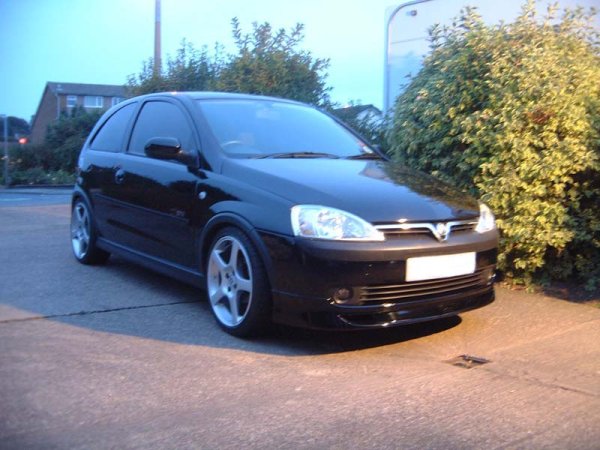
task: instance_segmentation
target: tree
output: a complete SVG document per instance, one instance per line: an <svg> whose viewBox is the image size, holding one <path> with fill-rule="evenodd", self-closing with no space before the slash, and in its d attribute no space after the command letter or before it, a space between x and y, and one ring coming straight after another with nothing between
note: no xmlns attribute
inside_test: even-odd
<svg viewBox="0 0 600 450"><path fill-rule="evenodd" d="M75 169L79 153L86 139L94 126L101 116L102 112L87 112L83 107L77 107L72 110L70 114L63 114L59 120L49 125L44 147L52 154L42 165L45 170L49 171L64 170L72 173Z"/></svg>
<svg viewBox="0 0 600 450"><path fill-rule="evenodd" d="M128 80L129 93L133 96L155 92L174 91L197 91L214 90L223 63L220 57L220 46L215 46L215 55L211 56L205 46L199 51L190 43L183 40L180 47L177 51L176 56L167 60L167 72L156 75L152 58L143 63L142 71L137 75L131 75Z"/></svg>
<svg viewBox="0 0 600 450"><path fill-rule="evenodd" d="M8 137L9 141L15 141L21 136L28 136L30 132L30 127L28 122L24 119L12 116L7 117L8 127ZM3 118L0 122L0 139L3 139L4 133L4 122Z"/></svg>
<svg viewBox="0 0 600 450"><path fill-rule="evenodd" d="M69 114L65 113L55 122L49 125L45 142L41 145L13 145L10 151L10 177L13 184L73 184L76 164L79 153L87 137L100 116L100 112L87 113L83 107L76 107Z"/></svg>
<svg viewBox="0 0 600 450"><path fill-rule="evenodd" d="M370 143L377 146L382 152L387 153L389 149L386 137L386 131L388 127L387 117L376 118L368 116L361 119L358 113L364 110L365 106L361 105L359 101L357 102L351 100L348 106L342 107L338 105L329 105L328 111L349 126Z"/></svg>
<svg viewBox="0 0 600 450"><path fill-rule="evenodd" d="M253 24L253 33L244 35L238 21L235 17L232 21L233 36L239 53L229 57L217 81L218 89L228 92L239 92L288 98L312 104L326 106L329 102L328 89L325 84L326 71L330 62L325 59L314 59L310 52L297 49L304 37L302 24L298 24L288 32L283 29L274 32L269 23Z"/></svg>
<svg viewBox="0 0 600 450"><path fill-rule="evenodd" d="M243 34L238 21L235 17L232 21L232 32L238 53L222 56L222 46L216 44L212 56L204 46L200 52L184 40L174 59L168 57L167 70L159 75L154 74L152 58L145 62L140 73L129 77L128 84L132 96L153 92L170 91L200 91L213 90L268 95L293 99L323 106L329 103L329 89L325 83L329 61L312 57L311 53L298 48L303 39L303 27L300 23L288 32L282 28L275 32L268 23L259 24L253 23L253 33Z"/></svg>
<svg viewBox="0 0 600 450"><path fill-rule="evenodd" d="M556 8L551 7L542 21L538 20L534 1L529 0L514 23L486 26L473 8L465 9L452 26L444 28L436 26L430 32L432 50L421 70L396 102L392 129L389 135L394 156L401 162L431 173L479 196L495 210L501 234L500 268L517 282L541 281L578 275L592 287L600 281L600 99L600 52L598 36L592 25L594 11L565 10L560 21L556 17Z"/></svg>

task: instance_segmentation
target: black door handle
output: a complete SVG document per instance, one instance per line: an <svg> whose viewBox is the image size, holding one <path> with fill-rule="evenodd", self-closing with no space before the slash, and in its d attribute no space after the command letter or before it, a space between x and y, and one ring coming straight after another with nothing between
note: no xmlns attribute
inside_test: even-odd
<svg viewBox="0 0 600 450"><path fill-rule="evenodd" d="M118 184L124 183L123 182L125 178L125 171L122 169L118 169L115 174L115 182Z"/></svg>

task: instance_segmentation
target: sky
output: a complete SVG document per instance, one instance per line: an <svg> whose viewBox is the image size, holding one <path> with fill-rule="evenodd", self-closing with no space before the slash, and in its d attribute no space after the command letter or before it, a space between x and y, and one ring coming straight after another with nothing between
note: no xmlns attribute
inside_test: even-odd
<svg viewBox="0 0 600 450"><path fill-rule="evenodd" d="M47 81L104 84L125 84L129 75L140 73L142 62L153 55L154 23L154 0L0 0L0 113L29 120L37 108ZM211 49L217 41L230 51L234 50L231 34L231 18L238 17L244 31L251 32L253 22L269 22L273 27L289 29L297 23L305 24L305 39L301 47L317 57L331 59L327 84L333 88L332 99L341 104L356 101L381 107L383 100L384 21L386 8L401 3L388 0L162 0L162 47L163 61L168 54L174 54L184 38L198 48L206 44Z"/></svg>
<svg viewBox="0 0 600 450"><path fill-rule="evenodd" d="M153 56L154 34L154 0L0 0L0 113L30 120L38 106L47 81L100 84L125 84L129 76L140 73L143 61ZM198 49L205 45L212 49L217 41L230 53L235 50L231 32L231 19L237 16L244 32L252 32L252 22L269 22L274 29L282 28L291 29L297 22L305 25L302 49L310 51L314 57L330 59L327 82L334 102L344 105L352 101L382 108L384 92L384 49L386 10L390 12L408 0L162 0L162 49L163 61L176 52L184 38ZM399 27L410 34L419 27L413 21L425 16L427 24L435 17L453 16L463 3L478 4L483 14L488 10L493 23L502 15L515 15L524 0L440 0L435 2L419 4L424 13L411 18L409 13L399 14ZM560 0L561 5L576 4L600 6L600 0ZM551 0L538 0L541 9Z"/></svg>

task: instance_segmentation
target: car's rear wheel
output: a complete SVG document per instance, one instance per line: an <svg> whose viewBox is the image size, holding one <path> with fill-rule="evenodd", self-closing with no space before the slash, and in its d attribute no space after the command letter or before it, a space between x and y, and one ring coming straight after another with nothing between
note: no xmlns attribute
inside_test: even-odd
<svg viewBox="0 0 600 450"><path fill-rule="evenodd" d="M76 259L83 264L102 264L108 260L110 253L98 248L96 244L97 235L91 211L86 202L82 199L77 199L73 205L71 217L71 240L73 252Z"/></svg>
<svg viewBox="0 0 600 450"><path fill-rule="evenodd" d="M248 237L237 228L228 227L219 232L214 239L209 252L206 275L208 296L213 313L219 325L230 334L240 337L254 336L265 332L270 322L270 291L266 274L262 261L255 247Z"/></svg>

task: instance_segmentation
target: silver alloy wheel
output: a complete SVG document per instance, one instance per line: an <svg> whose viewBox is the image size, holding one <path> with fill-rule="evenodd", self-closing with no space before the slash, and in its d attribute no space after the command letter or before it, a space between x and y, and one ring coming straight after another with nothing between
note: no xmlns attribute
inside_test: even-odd
<svg viewBox="0 0 600 450"><path fill-rule="evenodd" d="M71 233L72 245L75 256L79 259L84 259L89 250L91 230L91 225L89 213L85 204L80 201L75 204L72 212L71 223Z"/></svg>
<svg viewBox="0 0 600 450"><path fill-rule="evenodd" d="M252 298L253 285L252 280L252 269L249 256L243 244L234 237L228 235L220 238L214 245L210 254L208 264L208 278L207 282L208 294L212 309L219 321L227 327L234 327L238 325L244 320L250 309Z"/></svg>

